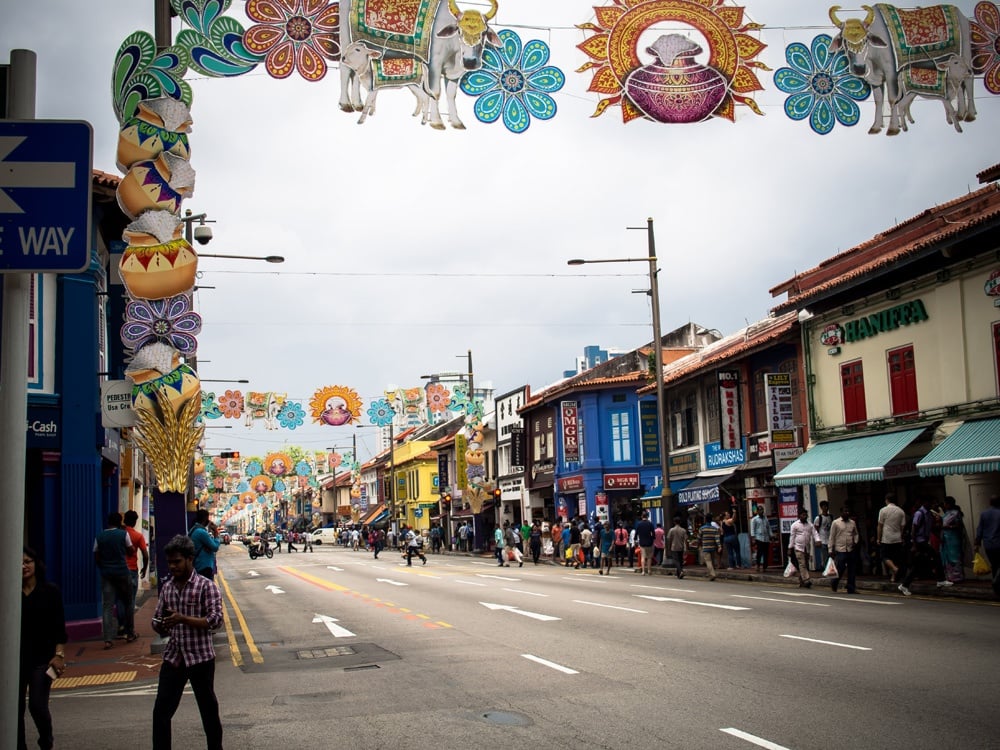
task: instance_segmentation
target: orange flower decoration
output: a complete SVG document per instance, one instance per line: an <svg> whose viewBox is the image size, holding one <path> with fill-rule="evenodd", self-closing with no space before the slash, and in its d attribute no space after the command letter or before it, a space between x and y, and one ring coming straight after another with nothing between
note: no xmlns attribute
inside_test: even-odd
<svg viewBox="0 0 1000 750"><path fill-rule="evenodd" d="M224 417L231 419L239 419L242 415L244 407L244 398L242 392L238 390L227 390L223 395L219 397L218 403Z"/></svg>
<svg viewBox="0 0 1000 750"><path fill-rule="evenodd" d="M327 74L327 65L324 59L336 60L340 57L339 32L339 4L320 0L248 0L245 13L257 23L244 33L243 42L251 52L266 56L265 66L270 76L280 79L288 78L295 68L306 81L320 81Z"/></svg>
<svg viewBox="0 0 1000 750"><path fill-rule="evenodd" d="M439 383L433 383L428 386L426 392L426 401L431 412L441 413L447 410L451 397L449 390Z"/></svg>

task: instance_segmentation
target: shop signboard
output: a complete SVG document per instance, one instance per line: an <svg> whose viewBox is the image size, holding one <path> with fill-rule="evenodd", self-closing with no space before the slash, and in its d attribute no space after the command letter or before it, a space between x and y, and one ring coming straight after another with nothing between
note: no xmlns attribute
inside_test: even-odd
<svg viewBox="0 0 1000 750"><path fill-rule="evenodd" d="M565 463L580 462L579 428L578 419L578 404L574 401L564 401L560 404L562 419L563 453L563 459Z"/></svg>
<svg viewBox="0 0 1000 750"><path fill-rule="evenodd" d="M771 444L794 442L794 425L793 406L791 386L791 375L787 373L765 373L765 396L767 409L768 429Z"/></svg>
<svg viewBox="0 0 1000 750"><path fill-rule="evenodd" d="M699 451L696 450L683 453L671 454L668 459L669 471L671 477L692 473L697 473L701 468Z"/></svg>
<svg viewBox="0 0 1000 750"><path fill-rule="evenodd" d="M449 470L448 461L449 455L443 451L438 454L438 474L437 476L438 486L445 487L449 486Z"/></svg>
<svg viewBox="0 0 1000 750"><path fill-rule="evenodd" d="M781 487L779 497L779 517L781 534L789 534L791 525L797 520L799 507L798 491L796 487Z"/></svg>
<svg viewBox="0 0 1000 750"><path fill-rule="evenodd" d="M660 465L660 445L658 425L657 405L656 401L639 401L639 412L641 435L642 465Z"/></svg>
<svg viewBox="0 0 1000 750"><path fill-rule="evenodd" d="M739 449L725 450L722 448L720 442L716 441L705 445L706 466L710 470L738 466L746 463L746 456L745 443Z"/></svg>
<svg viewBox="0 0 1000 750"><path fill-rule="evenodd" d="M602 522L610 520L609 515L609 506L606 492L598 491L595 495L595 510L598 521Z"/></svg>
<svg viewBox="0 0 1000 750"><path fill-rule="evenodd" d="M58 406L42 406L29 404L27 408L26 441L26 449L59 450L61 445L60 438L60 424L59 420L60 412Z"/></svg>
<svg viewBox="0 0 1000 750"><path fill-rule="evenodd" d="M604 475L604 490L625 490L638 489L640 485L638 473L612 473Z"/></svg>
<svg viewBox="0 0 1000 750"><path fill-rule="evenodd" d="M778 473L790 464L797 458L803 454L804 449L800 447L789 447L777 448L772 449L772 454L774 459L775 473Z"/></svg>
<svg viewBox="0 0 1000 750"><path fill-rule="evenodd" d="M582 475L575 475L559 478L557 481L559 491L565 493L573 493L581 491L584 489L584 480Z"/></svg>
<svg viewBox="0 0 1000 750"><path fill-rule="evenodd" d="M717 373L720 423L720 444L723 450L735 450L741 447L740 413L739 394L739 370L722 370Z"/></svg>

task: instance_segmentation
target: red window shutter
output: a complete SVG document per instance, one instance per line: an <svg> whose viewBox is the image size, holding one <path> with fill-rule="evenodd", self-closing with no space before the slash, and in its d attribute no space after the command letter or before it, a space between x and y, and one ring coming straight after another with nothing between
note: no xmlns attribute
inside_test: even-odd
<svg viewBox="0 0 1000 750"><path fill-rule="evenodd" d="M841 365L842 388L844 404L845 425L855 425L864 424L867 419L866 405L864 387L863 366L861 360Z"/></svg>

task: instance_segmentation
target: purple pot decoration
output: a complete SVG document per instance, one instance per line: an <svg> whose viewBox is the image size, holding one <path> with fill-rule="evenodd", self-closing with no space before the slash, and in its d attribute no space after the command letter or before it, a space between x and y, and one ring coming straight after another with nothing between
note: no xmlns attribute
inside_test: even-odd
<svg viewBox="0 0 1000 750"><path fill-rule="evenodd" d="M712 115L728 93L729 84L725 77L714 69L697 63L693 58L704 50L698 45L680 34L661 35L646 51L656 57L657 61L634 71L626 78L625 87L630 100L649 118L662 123L691 123L703 121Z"/></svg>

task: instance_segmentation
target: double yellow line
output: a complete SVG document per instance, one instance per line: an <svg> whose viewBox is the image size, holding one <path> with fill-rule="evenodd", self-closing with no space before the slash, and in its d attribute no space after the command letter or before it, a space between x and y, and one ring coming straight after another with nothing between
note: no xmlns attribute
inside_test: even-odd
<svg viewBox="0 0 1000 750"><path fill-rule="evenodd" d="M220 570L217 574L216 579L220 583L235 614L243 634L249 652L253 662L259 664L265 660L256 645L244 616ZM223 606L223 615L231 656L234 666L242 667L244 663L243 657L238 645L227 609Z"/></svg>

